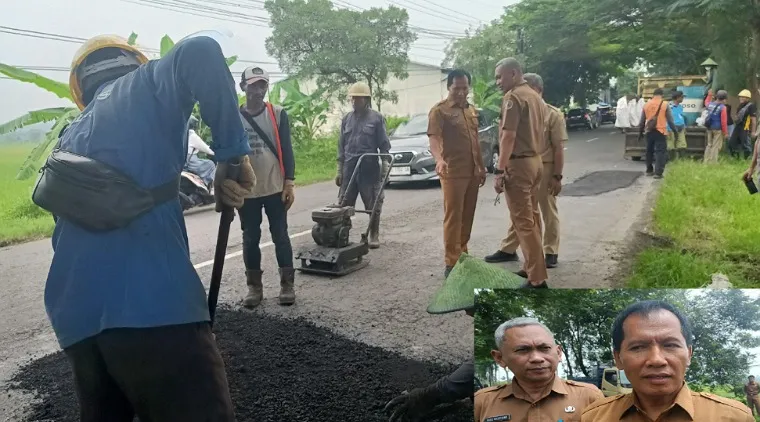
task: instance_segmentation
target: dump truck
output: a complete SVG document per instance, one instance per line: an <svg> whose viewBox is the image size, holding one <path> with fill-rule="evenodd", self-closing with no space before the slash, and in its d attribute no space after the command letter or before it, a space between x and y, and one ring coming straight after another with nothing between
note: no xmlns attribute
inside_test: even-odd
<svg viewBox="0 0 760 422"><path fill-rule="evenodd" d="M664 91L666 100L670 101L669 94L673 91L678 90L684 92L684 115L687 124L686 133L687 146L685 154L699 157L703 156L707 141L707 132L705 128L696 125L696 120L701 114L704 108L704 98L707 80L706 76L688 75L680 76L665 76L639 77L637 93L646 101L652 98L655 89L660 88ZM641 160L646 154L646 137L639 137L639 128L626 128L625 133L625 147L624 156L635 161Z"/></svg>
<svg viewBox="0 0 760 422"><path fill-rule="evenodd" d="M605 397L608 397L632 392L632 385L626 376L624 371L613 366L605 365L597 365L593 372L595 375L591 377L566 377L569 380L592 384L598 387L603 393Z"/></svg>

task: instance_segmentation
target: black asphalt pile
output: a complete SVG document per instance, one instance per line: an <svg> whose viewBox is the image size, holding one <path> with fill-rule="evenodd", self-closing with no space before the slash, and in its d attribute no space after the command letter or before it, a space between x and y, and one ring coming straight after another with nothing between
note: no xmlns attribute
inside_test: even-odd
<svg viewBox="0 0 760 422"><path fill-rule="evenodd" d="M303 320L290 320L220 308L215 325L216 336L224 357L238 422L312 421L317 422L343 421L386 422L389 416L383 412L384 404L402 391L426 385L456 369L409 359L394 353L347 339ZM28 421L78 422L78 408L68 363L61 352L31 362L22 368L13 379L13 388L34 392L39 401L31 406ZM442 422L472 422L473 411L470 406L434 420Z"/></svg>

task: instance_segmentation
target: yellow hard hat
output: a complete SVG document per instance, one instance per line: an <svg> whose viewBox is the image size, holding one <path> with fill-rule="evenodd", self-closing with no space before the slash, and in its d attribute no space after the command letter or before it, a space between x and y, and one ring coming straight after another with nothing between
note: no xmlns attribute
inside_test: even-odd
<svg viewBox="0 0 760 422"><path fill-rule="evenodd" d="M348 97L371 97L371 92L370 88L366 83L360 82L356 82L349 88L348 93Z"/></svg>
<svg viewBox="0 0 760 422"><path fill-rule="evenodd" d="M741 91L738 96L741 97L748 98L752 99L752 95L750 91L746 89L745 89Z"/></svg>
<svg viewBox="0 0 760 422"><path fill-rule="evenodd" d="M73 57L70 70L70 79L69 81L70 91L74 101L81 111L85 108L87 102L84 96L82 84L80 78L80 68L91 55L96 52L108 48L118 48L128 55L135 59L136 63L143 64L149 61L147 57L135 47L129 44L127 40L117 35L100 35L89 39L82 44Z"/></svg>

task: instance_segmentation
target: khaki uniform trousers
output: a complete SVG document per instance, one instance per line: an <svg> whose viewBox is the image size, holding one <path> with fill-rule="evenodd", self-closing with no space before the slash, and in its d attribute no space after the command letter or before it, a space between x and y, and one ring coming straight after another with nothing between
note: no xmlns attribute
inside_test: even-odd
<svg viewBox="0 0 760 422"><path fill-rule="evenodd" d="M544 254L558 255L560 239L560 225L557 204L557 198L549 193L549 185L554 173L554 163L550 162L548 163L543 163L543 170L538 193L538 202L543 223L543 248ZM515 253L520 245L516 230L513 224L511 224L506 237L502 239L500 251L507 253Z"/></svg>
<svg viewBox="0 0 760 422"><path fill-rule="evenodd" d="M470 239L478 196L480 177L450 178L441 177L444 211L443 232L445 255L445 265L452 268L457 262L461 254L468 252L468 243Z"/></svg>
<svg viewBox="0 0 760 422"><path fill-rule="evenodd" d="M542 226L538 200L543 170L543 164L540 156L524 158L518 158L510 161L510 176L506 186L505 194L512 224L515 229L524 257L524 264L523 269L527 274L529 281L535 283L546 281L548 277L542 245Z"/></svg>
<svg viewBox="0 0 760 422"><path fill-rule="evenodd" d="M704 163L717 163L719 155L723 147L725 137L722 130L707 130L707 143L705 152L704 157Z"/></svg>
<svg viewBox="0 0 760 422"><path fill-rule="evenodd" d="M760 398L759 394L754 396L747 396L747 401L748 405L752 411L753 412L753 416L758 415L760 415Z"/></svg>

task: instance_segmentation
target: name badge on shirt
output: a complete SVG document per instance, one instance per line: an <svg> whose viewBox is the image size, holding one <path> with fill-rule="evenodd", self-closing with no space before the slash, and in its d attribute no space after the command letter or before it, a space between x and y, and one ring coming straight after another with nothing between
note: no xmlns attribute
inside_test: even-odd
<svg viewBox="0 0 760 422"><path fill-rule="evenodd" d="M511 415L509 414L507 415L503 415L486 418L484 422L495 422L510 421L511 419Z"/></svg>
<svg viewBox="0 0 760 422"><path fill-rule="evenodd" d="M569 406L564 409L564 411L567 413L574 413L576 410L576 408L572 406Z"/></svg>

